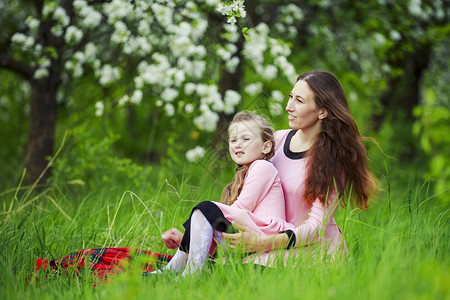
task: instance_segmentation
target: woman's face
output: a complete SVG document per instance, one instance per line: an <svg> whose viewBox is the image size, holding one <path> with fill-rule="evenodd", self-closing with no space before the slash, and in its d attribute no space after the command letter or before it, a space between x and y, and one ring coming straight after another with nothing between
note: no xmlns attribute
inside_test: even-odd
<svg viewBox="0 0 450 300"><path fill-rule="evenodd" d="M261 129L254 121L241 121L236 123L231 124L229 128L229 152L234 162L239 165L247 165L258 159L261 159L266 154L270 152L272 145L270 141L264 142L261 137Z"/></svg>
<svg viewBox="0 0 450 300"><path fill-rule="evenodd" d="M294 86L292 90L287 104L286 109L288 113L289 125L290 128L304 131L308 129L316 127L320 127L319 116L321 112L317 109L316 104L314 98L314 92L310 88L307 82L303 80L299 80Z"/></svg>

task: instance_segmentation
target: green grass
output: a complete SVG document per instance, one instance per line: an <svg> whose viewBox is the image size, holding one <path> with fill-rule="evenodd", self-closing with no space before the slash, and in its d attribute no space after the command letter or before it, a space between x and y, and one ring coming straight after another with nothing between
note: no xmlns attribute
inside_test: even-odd
<svg viewBox="0 0 450 300"><path fill-rule="evenodd" d="M173 226L180 228L195 201L218 199L223 185L231 175L225 171L221 176L194 168L174 176L162 172L151 182L145 182L139 188L122 181L98 187L90 187L66 184L52 186L30 193L27 188L6 190L0 194L0 299L135 299L210 298L223 299L244 298L267 299L450 299L449 290L450 281L449 246L450 237L449 210L435 201L435 197L429 194L428 183L410 183L408 187L396 187L388 181L382 183L383 192L378 194L371 208L364 213L356 209L339 209L335 217L344 234L350 254L349 260L332 263L303 259L294 267L259 270L235 260L227 265L215 265L205 270L201 276L181 280L169 274L158 278L143 278L136 264L125 273L118 275L106 285L93 288L89 272L76 279L58 278L37 286L25 284L38 257L57 258L83 248L129 246L157 252L174 253L164 248L160 236L161 232ZM196 176L187 176L190 171Z"/></svg>

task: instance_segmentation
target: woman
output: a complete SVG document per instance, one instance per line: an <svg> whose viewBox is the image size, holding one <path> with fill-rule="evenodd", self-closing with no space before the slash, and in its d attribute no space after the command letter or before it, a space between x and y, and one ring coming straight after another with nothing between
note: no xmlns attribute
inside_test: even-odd
<svg viewBox="0 0 450 300"><path fill-rule="evenodd" d="M366 152L362 140L371 140L361 136L354 120L350 113L345 95L337 79L330 72L315 70L299 76L291 92L286 108L291 130L282 130L275 133L275 156L270 160L278 170L284 193L286 204L286 220L292 225L290 230L277 235L269 236L257 233L239 224L232 224L241 231L235 234L223 234L223 238L228 241L231 249L244 248L246 252L264 252L248 257L247 261L270 266L276 249L294 247L299 248L313 244L333 257L338 253L346 253L346 247L340 230L333 217L338 204L345 207L349 202L365 211L368 207L368 203L376 188L374 179L368 168ZM170 248L181 241L181 233L174 228L162 234L163 242Z"/></svg>

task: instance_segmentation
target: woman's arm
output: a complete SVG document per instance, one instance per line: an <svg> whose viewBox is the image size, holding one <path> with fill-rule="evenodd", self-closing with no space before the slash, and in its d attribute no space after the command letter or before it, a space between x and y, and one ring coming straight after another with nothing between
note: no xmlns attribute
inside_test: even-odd
<svg viewBox="0 0 450 300"><path fill-rule="evenodd" d="M249 252L258 251L263 252L282 248L286 249L289 243L289 237L286 233L269 236L258 233L237 223L233 223L234 227L239 230L239 233L233 234L229 234L223 233L223 237L228 242L231 249L241 249L242 251ZM302 224L292 229L295 236L295 247L310 244L316 242L318 237L324 229L326 225L332 218L337 206L337 202L334 201L336 197L332 197L333 201L325 208L323 204L317 199L313 204L307 220Z"/></svg>
<svg viewBox="0 0 450 300"><path fill-rule="evenodd" d="M322 235L329 221L332 220L337 207L337 202L335 198L335 194L333 192L326 208L324 205L318 198L313 202L310 213L304 223L296 227L293 231L295 235L296 239L295 247L302 246L317 242L317 238Z"/></svg>
<svg viewBox="0 0 450 300"><path fill-rule="evenodd" d="M226 240L231 250L239 250L246 253L253 252L263 252L282 248L286 248L289 242L289 238L287 234L279 234L271 236L260 234L238 223L234 222L232 226L239 230L239 233L233 234L222 233L223 238Z"/></svg>

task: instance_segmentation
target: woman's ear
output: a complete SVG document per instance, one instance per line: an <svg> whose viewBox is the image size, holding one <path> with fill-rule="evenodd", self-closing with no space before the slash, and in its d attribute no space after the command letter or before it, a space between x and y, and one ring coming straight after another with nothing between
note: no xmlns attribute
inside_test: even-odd
<svg viewBox="0 0 450 300"><path fill-rule="evenodd" d="M272 142L270 141L266 141L265 143L264 141L262 153L264 154L268 154L271 151L272 147Z"/></svg>
<svg viewBox="0 0 450 300"><path fill-rule="evenodd" d="M318 117L320 121L321 120L327 117L328 116L328 112L326 108L324 107L319 109L319 113Z"/></svg>

